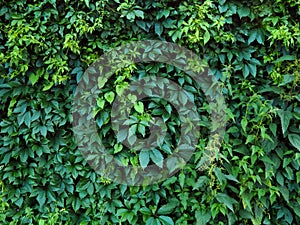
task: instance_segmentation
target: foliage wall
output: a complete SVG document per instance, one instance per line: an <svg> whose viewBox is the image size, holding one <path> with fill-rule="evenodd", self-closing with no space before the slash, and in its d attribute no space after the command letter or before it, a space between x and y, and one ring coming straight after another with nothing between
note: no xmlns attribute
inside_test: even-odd
<svg viewBox="0 0 300 225"><path fill-rule="evenodd" d="M149 225L196 224L300 224L300 91L300 3L296 0L265 0L244 1L186 0L182 1L164 0L159 1L141 0L122 1L118 0L12 0L8 1L0 0L0 187L0 224L145 224ZM174 42L191 50L207 61L215 77L222 83L223 93L226 99L228 119L225 136L218 157L207 170L201 171L196 167L205 145L209 128L209 115L205 106L205 98L186 75L172 67L155 63L132 65L119 71L104 90L109 94L98 99L98 110L95 114L103 135L110 132L111 126L107 117L117 86L127 85L131 78L151 74L166 74L171 77L198 99L203 122L202 136L193 157L180 172L161 183L143 187L133 187L117 184L96 174L88 165L79 152L75 143L72 128L71 108L74 91L85 69L101 55L115 47L133 40L149 40L153 39ZM163 116L170 130L174 133L168 144L174 144L178 122L171 107L158 102L143 103L159 116ZM133 164L139 163L139 157L127 149L123 149L109 136L108 142L116 157L124 157L124 163ZM132 116L146 122L147 114L137 106ZM158 153L150 158L155 164L155 156L164 157L165 153ZM146 130L142 126L137 132L144 136Z"/></svg>

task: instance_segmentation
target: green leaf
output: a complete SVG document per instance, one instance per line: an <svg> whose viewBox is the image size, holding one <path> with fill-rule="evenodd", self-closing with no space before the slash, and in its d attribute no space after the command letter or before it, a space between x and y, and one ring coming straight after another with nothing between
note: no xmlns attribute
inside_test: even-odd
<svg viewBox="0 0 300 225"><path fill-rule="evenodd" d="M152 217L148 218L148 220L146 221L146 225L152 225L156 224L155 219Z"/></svg>
<svg viewBox="0 0 300 225"><path fill-rule="evenodd" d="M9 152L7 153L6 153L1 162L1 164L3 164L7 165L10 160L11 156L11 153Z"/></svg>
<svg viewBox="0 0 300 225"><path fill-rule="evenodd" d="M91 195L94 193L94 187L93 183L89 183L89 185L87 189L88 194Z"/></svg>
<svg viewBox="0 0 300 225"><path fill-rule="evenodd" d="M144 125L140 123L139 125L138 123L138 131L144 138L146 134L146 129Z"/></svg>
<svg viewBox="0 0 300 225"><path fill-rule="evenodd" d="M28 127L30 127L31 121L31 115L30 111L29 111L25 113L24 118L25 125Z"/></svg>
<svg viewBox="0 0 300 225"><path fill-rule="evenodd" d="M194 185L193 190L197 190L201 187L205 185L209 180L210 179L206 176L200 176L197 180L196 184Z"/></svg>
<svg viewBox="0 0 300 225"><path fill-rule="evenodd" d="M250 35L248 39L248 44L252 43L256 38L257 34L257 32L258 31L254 30L250 32Z"/></svg>
<svg viewBox="0 0 300 225"><path fill-rule="evenodd" d="M143 102L140 101L134 104L134 108L137 112L142 114L144 111L144 106Z"/></svg>
<svg viewBox="0 0 300 225"><path fill-rule="evenodd" d="M115 144L114 147L114 154L118 153L118 152L122 151L123 147L123 145L121 144Z"/></svg>
<svg viewBox="0 0 300 225"><path fill-rule="evenodd" d="M143 207L139 209L140 212L145 215L152 215L152 213L150 209L146 207Z"/></svg>
<svg viewBox="0 0 300 225"><path fill-rule="evenodd" d="M159 218L163 225L174 225L174 223L171 217L165 216L159 216Z"/></svg>
<svg viewBox="0 0 300 225"><path fill-rule="evenodd" d="M277 63L285 61L291 61L295 60L295 55L285 55L273 61L273 63Z"/></svg>
<svg viewBox="0 0 300 225"><path fill-rule="evenodd" d="M22 206L23 202L23 197L20 197L19 199L14 202L19 208Z"/></svg>
<svg viewBox="0 0 300 225"><path fill-rule="evenodd" d="M295 80L295 76L290 74L286 74L284 75L283 76L283 81L278 85L280 86L284 86L289 83L293 82Z"/></svg>
<svg viewBox="0 0 300 225"><path fill-rule="evenodd" d="M40 206L43 206L44 205L46 200L46 196L44 191L40 191L38 194L37 198L36 198Z"/></svg>
<svg viewBox="0 0 300 225"><path fill-rule="evenodd" d="M224 175L225 178L229 180L234 181L238 183L241 183L236 179L237 178L230 174L228 175Z"/></svg>
<svg viewBox="0 0 300 225"><path fill-rule="evenodd" d="M97 106L101 109L103 109L105 104L105 100L102 98L97 98L96 103L97 101Z"/></svg>
<svg viewBox="0 0 300 225"><path fill-rule="evenodd" d="M247 64L244 64L243 69L243 74L244 78L248 77L248 76L250 72L249 68L248 68Z"/></svg>
<svg viewBox="0 0 300 225"><path fill-rule="evenodd" d="M216 198L220 203L224 203L227 207L228 208L233 212L234 212L233 204L238 204L238 202L234 199L225 194L222 193L218 193L216 196Z"/></svg>
<svg viewBox="0 0 300 225"><path fill-rule="evenodd" d="M49 82L46 84L44 84L44 86L42 90L42 91L46 91L50 89L54 84L54 82Z"/></svg>
<svg viewBox="0 0 300 225"><path fill-rule="evenodd" d="M181 187L182 188L183 188L185 181L185 174L184 173L180 173L179 176L179 183Z"/></svg>
<svg viewBox="0 0 300 225"><path fill-rule="evenodd" d="M284 198L287 203L289 203L289 190L284 186L280 186L279 188L280 192Z"/></svg>
<svg viewBox="0 0 300 225"><path fill-rule="evenodd" d="M127 129L121 129L123 130L119 130L117 133L117 140L118 142L122 142L126 139L128 131L127 133Z"/></svg>
<svg viewBox="0 0 300 225"><path fill-rule="evenodd" d="M16 97L15 97L11 99L8 109L8 111L7 115L10 116L11 116L13 109L14 106L17 101Z"/></svg>
<svg viewBox="0 0 300 225"><path fill-rule="evenodd" d="M156 150L158 149L152 149L154 150L150 151L150 157L153 162L158 166L162 168L163 166L163 160L164 160L163 156L160 151Z"/></svg>
<svg viewBox="0 0 300 225"><path fill-rule="evenodd" d="M144 169L148 166L150 159L150 155L149 150L142 150L139 154L139 161L142 168Z"/></svg>
<svg viewBox="0 0 300 225"><path fill-rule="evenodd" d="M107 101L111 104L114 100L115 96L115 93L111 91L107 93L106 92L104 96Z"/></svg>
<svg viewBox="0 0 300 225"><path fill-rule="evenodd" d="M157 213L161 215L167 215L173 212L174 210L177 206L178 205L174 202L170 203L168 203L162 206L158 209Z"/></svg>
<svg viewBox="0 0 300 225"><path fill-rule="evenodd" d="M300 151L300 135L296 134L295 134L291 133L293 134L288 134L288 138L291 144Z"/></svg>
<svg viewBox="0 0 300 225"><path fill-rule="evenodd" d="M89 0L84 0L86 5L87 5L88 9L89 7Z"/></svg>
<svg viewBox="0 0 300 225"><path fill-rule="evenodd" d="M247 63L249 69L251 74L254 76L252 77L256 77L257 73L257 69L256 65Z"/></svg>
<svg viewBox="0 0 300 225"><path fill-rule="evenodd" d="M211 213L209 212L201 211L197 210L199 211L196 211L195 216L197 220L197 223L195 224L200 225L205 225L209 222L211 218Z"/></svg>
<svg viewBox="0 0 300 225"><path fill-rule="evenodd" d="M32 73L29 75L29 79L32 85L33 85L38 81L40 76L38 75L40 74L36 74Z"/></svg>
<svg viewBox="0 0 300 225"><path fill-rule="evenodd" d="M246 117L243 117L243 119L241 121L242 128L245 133L246 133L246 129L247 129L248 122Z"/></svg>
<svg viewBox="0 0 300 225"><path fill-rule="evenodd" d="M241 7L237 10L239 17L240 15L240 18L249 16L250 14L250 9L246 7Z"/></svg>
<svg viewBox="0 0 300 225"><path fill-rule="evenodd" d="M221 169L216 167L216 168L213 169L214 172L218 179L221 184L224 182L222 181L226 181L226 178L225 178L223 173L222 173Z"/></svg>
<svg viewBox="0 0 300 225"><path fill-rule="evenodd" d="M98 88L100 89L105 86L106 82L107 82L107 78L99 76L97 80L98 84Z"/></svg>
<svg viewBox="0 0 300 225"><path fill-rule="evenodd" d="M290 121L293 117L292 113L289 111L285 111L280 109L279 111L278 109L278 114L281 120L282 131L284 135L285 134L287 130L290 123Z"/></svg>
<svg viewBox="0 0 300 225"><path fill-rule="evenodd" d="M210 39L210 34L207 30L204 35L204 46Z"/></svg>
<svg viewBox="0 0 300 225"><path fill-rule="evenodd" d="M163 31L163 27L162 27L161 23L155 23L155 33L160 37Z"/></svg>
<svg viewBox="0 0 300 225"><path fill-rule="evenodd" d="M134 12L137 18L138 17L144 19L144 12L140 10L134 10Z"/></svg>

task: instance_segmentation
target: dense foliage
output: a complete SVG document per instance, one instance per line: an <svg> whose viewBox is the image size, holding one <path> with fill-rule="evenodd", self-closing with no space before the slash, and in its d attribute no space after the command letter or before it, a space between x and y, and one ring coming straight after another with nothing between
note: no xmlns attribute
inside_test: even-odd
<svg viewBox="0 0 300 225"><path fill-rule="evenodd" d="M181 1L165 0L125 0L41 0L0 0L0 165L0 224L144 224L148 225L221 224L300 224L300 68L300 4L299 0L245 1L185 0ZM105 52L131 40L163 40L176 43L191 50L206 60L214 75L221 83L227 106L227 129L218 157L206 170L196 168L207 142L210 126L210 119L204 95L188 76L174 67L159 63L134 64L120 70L109 80L97 102L95 114L101 135L105 136L111 132L109 114L113 100L132 79L150 74L165 76L177 82L197 99L201 116L201 137L192 158L180 172L161 183L139 187L117 184L100 176L91 169L78 150L73 136L71 109L74 92L86 68ZM171 153L171 146L176 144L176 131L181 124L170 103L159 99L136 103L131 113L135 124L131 131L145 137L150 116L162 116L170 132L163 148L164 152L157 151L151 154L146 161L140 159L138 155L117 143L113 135L108 135L107 144L115 155L128 164L134 165L151 161L158 165L161 159Z"/></svg>

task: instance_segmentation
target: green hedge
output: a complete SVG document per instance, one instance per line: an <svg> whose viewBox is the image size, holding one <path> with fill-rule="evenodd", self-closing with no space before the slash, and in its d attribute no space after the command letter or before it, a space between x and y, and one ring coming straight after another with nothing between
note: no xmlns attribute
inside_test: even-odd
<svg viewBox="0 0 300 225"><path fill-rule="evenodd" d="M296 0L251 1L201 0L171 1L134 0L128 1L110 0L14 0L6 1L0 0L0 117L0 220L2 224L143 224L151 225L192 224L300 224L300 88L300 3ZM115 87L125 85L134 77L142 77L146 74L160 74L173 79L197 98L203 123L201 137L192 158L180 172L161 183L142 187L134 187L118 184L96 174L89 166L78 150L73 136L71 108L75 89L87 67L104 53L124 43L136 40L154 40L174 42L193 51L206 60L216 78L221 82L228 109L226 133L217 159L204 172L196 168L208 138L209 128L209 117L204 95L194 87L189 77L173 67L157 63L131 65L121 70L108 82L98 103L98 110L95 114L102 136L111 131L111 125L105 116L109 115L112 98L104 93L118 94ZM168 144L176 144L176 130L180 123L173 110L162 110L161 101L143 104L164 117L172 134ZM138 156L128 149L120 149L111 135L107 142L117 157L123 157L124 162L132 165L139 163ZM147 119L144 112L136 108L133 115L143 121ZM138 131L143 135L143 129Z"/></svg>

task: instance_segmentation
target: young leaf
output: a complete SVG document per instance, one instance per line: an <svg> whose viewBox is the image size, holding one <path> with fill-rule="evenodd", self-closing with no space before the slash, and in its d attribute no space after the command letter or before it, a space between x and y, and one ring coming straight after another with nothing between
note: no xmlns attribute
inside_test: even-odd
<svg viewBox="0 0 300 225"><path fill-rule="evenodd" d="M104 96L107 101L111 104L114 100L115 96L114 92L111 91L111 92L106 93Z"/></svg>
<svg viewBox="0 0 300 225"><path fill-rule="evenodd" d="M143 102L140 101L134 104L134 108L137 112L142 114L144 111L144 106Z"/></svg>
<svg viewBox="0 0 300 225"><path fill-rule="evenodd" d="M121 144L115 144L114 147L114 154L118 153L118 152L122 151L123 147L123 145Z"/></svg>

